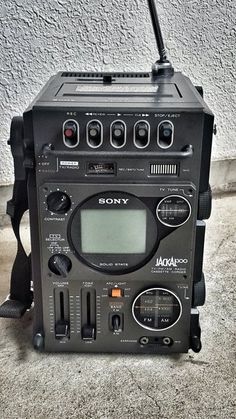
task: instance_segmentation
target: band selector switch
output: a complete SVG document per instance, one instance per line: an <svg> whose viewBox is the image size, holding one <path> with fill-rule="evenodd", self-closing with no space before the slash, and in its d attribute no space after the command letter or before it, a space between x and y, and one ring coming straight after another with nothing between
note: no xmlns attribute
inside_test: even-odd
<svg viewBox="0 0 236 419"><path fill-rule="evenodd" d="M122 332L124 327L124 323L123 314L121 313L111 313L109 319L109 327L111 331L116 332Z"/></svg>

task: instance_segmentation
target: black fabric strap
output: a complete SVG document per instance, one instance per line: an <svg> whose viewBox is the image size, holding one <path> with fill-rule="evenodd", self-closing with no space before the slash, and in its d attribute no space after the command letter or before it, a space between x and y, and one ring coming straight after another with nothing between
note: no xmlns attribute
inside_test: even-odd
<svg viewBox="0 0 236 419"><path fill-rule="evenodd" d="M20 236L20 224L23 215L28 208L27 185L27 180L17 180L16 178L14 185L12 198L7 205L7 213L11 218L12 227L17 240L17 254L13 266L11 276L10 295L9 299L0 306L0 317L13 318L18 318L22 317L26 310L30 308L33 300L33 295L31 291L31 261L30 256L27 256L22 244Z"/></svg>

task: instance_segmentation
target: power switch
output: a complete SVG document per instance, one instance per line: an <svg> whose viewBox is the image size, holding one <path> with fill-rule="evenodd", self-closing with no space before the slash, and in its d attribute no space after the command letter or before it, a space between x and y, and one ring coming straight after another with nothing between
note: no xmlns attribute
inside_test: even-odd
<svg viewBox="0 0 236 419"><path fill-rule="evenodd" d="M114 298L121 298L123 295L123 290L119 288L115 288L111 289L111 297Z"/></svg>

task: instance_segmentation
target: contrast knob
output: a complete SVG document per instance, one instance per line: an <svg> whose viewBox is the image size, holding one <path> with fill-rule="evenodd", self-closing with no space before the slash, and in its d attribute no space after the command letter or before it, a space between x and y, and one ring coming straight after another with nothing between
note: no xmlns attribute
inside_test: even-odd
<svg viewBox="0 0 236 419"><path fill-rule="evenodd" d="M52 212L53 213L60 214L64 214L68 212L71 206L71 201L69 197L66 193L59 191L55 191L50 194L47 199L47 204L48 210Z"/></svg>
<svg viewBox="0 0 236 419"><path fill-rule="evenodd" d="M66 278L72 267L72 264L70 259L65 255L60 254L56 254L51 257L48 264L49 269L56 275Z"/></svg>

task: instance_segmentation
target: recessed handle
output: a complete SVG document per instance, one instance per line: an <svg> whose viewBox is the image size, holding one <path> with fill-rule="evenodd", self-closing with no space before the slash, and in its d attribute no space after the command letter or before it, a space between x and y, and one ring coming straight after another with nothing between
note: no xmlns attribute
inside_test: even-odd
<svg viewBox="0 0 236 419"><path fill-rule="evenodd" d="M184 159L193 157L194 150L192 145L187 145L180 151L166 151L148 152L136 151L132 152L126 151L125 156L127 158L140 158L140 157L149 159L152 158L157 158ZM101 154L105 158L123 158L124 156L124 152L104 151L93 151L92 154L93 157L101 157ZM61 151L53 150L48 143L43 148L43 155L52 155L65 157L65 151ZM91 157L91 152L83 151L71 151L68 153L72 156L83 157L87 157L85 158Z"/></svg>

